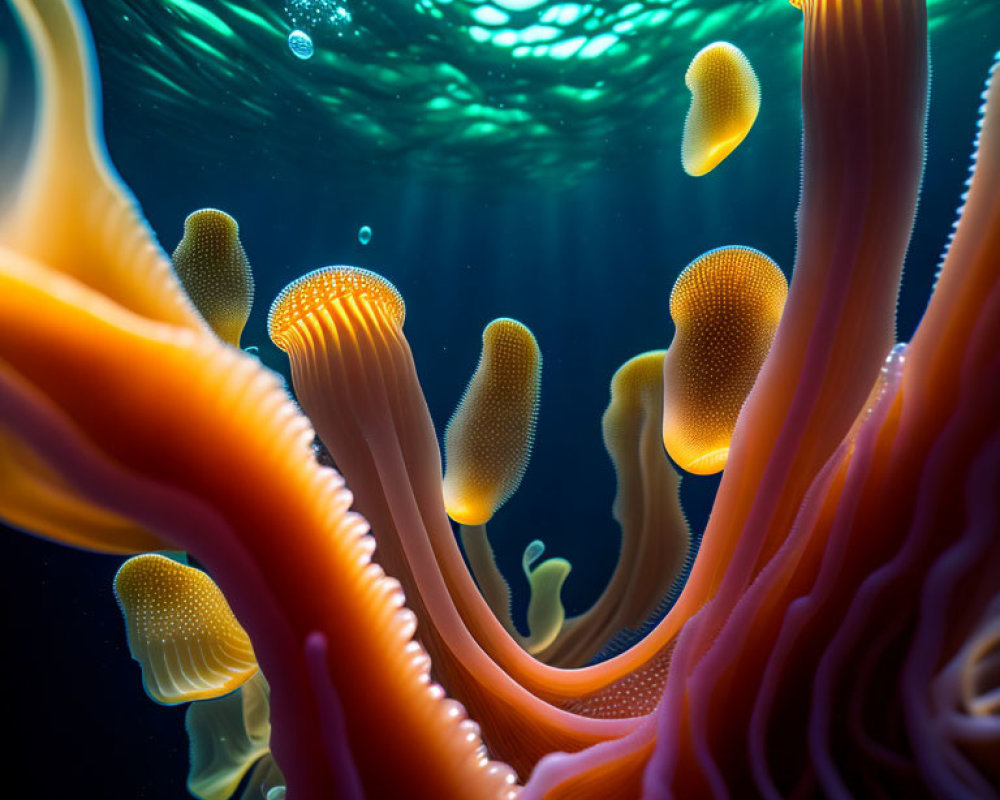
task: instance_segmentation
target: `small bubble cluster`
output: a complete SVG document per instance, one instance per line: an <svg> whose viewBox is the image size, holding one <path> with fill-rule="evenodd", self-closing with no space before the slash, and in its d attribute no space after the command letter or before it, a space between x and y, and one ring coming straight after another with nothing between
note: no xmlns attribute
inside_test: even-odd
<svg viewBox="0 0 1000 800"><path fill-rule="evenodd" d="M352 21L353 15L346 5L335 0L289 0L285 6L285 12L290 22L295 28L305 31L313 31L324 26L340 27L346 25Z"/></svg>

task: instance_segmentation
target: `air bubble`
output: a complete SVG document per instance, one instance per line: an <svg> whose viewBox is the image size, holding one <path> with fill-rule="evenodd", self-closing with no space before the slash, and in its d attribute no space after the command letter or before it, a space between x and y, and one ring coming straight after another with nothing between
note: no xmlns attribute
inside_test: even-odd
<svg viewBox="0 0 1000 800"><path fill-rule="evenodd" d="M298 58L302 60L308 60L313 56L314 52L313 42L309 34L301 30L298 29L291 31L288 37L288 45L291 52Z"/></svg>

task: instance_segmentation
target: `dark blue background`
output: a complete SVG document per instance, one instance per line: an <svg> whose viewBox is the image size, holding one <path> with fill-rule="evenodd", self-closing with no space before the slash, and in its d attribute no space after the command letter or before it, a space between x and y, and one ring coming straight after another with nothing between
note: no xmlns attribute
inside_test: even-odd
<svg viewBox="0 0 1000 800"><path fill-rule="evenodd" d="M600 438L600 421L613 371L632 354L669 345L672 329L665 302L676 274L702 251L728 243L763 249L789 272L794 256L794 215L799 187L800 124L794 103L768 103L770 87L788 84L787 76L761 75L764 106L755 128L736 154L705 179L691 180L679 168L680 119L664 128L660 150L622 153L609 141L607 162L572 188L556 189L544 183L509 184L480 165L480 179L463 187L425 175L356 171L349 151L313 170L308 152L283 153L277 145L266 158L241 152L238 136L224 157L144 124L128 95L106 97L106 133L112 157L168 252L180 238L184 216L198 207L217 206L236 216L257 281L257 300L243 343L258 345L265 364L285 371L284 357L267 342L264 321L270 301L287 282L316 266L345 262L374 270L393 280L407 302L406 330L434 420L441 432L478 359L481 328L495 316L515 316L534 330L544 355L542 403L533 458L521 489L490 525L491 537L521 602L525 585L518 566L524 545L534 537L546 540L549 554L568 557L574 566L564 594L570 614L583 609L599 594L617 553L617 530L610 513L615 477ZM34 797L185 797L186 751L182 709L158 707L144 695L110 588L119 559L78 552L11 532L4 532L3 639L4 714L9 734L5 788ZM924 307L967 173L981 87L1000 36L1000 19L992 31L945 28L932 39L934 74L924 191L900 304L899 338L908 339ZM703 527L717 480L686 478L682 489L692 526ZM16 42L6 7L0 6L0 41ZM372 226L372 244L362 248L355 236L360 225ZM202 132L225 139L226 130Z"/></svg>

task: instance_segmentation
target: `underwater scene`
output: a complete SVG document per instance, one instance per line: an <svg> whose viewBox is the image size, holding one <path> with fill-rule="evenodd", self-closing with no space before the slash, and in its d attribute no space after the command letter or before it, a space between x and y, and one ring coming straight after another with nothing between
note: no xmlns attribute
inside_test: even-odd
<svg viewBox="0 0 1000 800"><path fill-rule="evenodd" d="M971 0L0 0L0 483L7 789L12 796L223 800L861 798L1000 798L1000 1Z"/></svg>

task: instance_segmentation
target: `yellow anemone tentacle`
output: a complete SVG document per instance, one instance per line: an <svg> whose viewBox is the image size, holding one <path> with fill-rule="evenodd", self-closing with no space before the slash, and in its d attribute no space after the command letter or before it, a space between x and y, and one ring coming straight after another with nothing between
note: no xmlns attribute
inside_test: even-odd
<svg viewBox="0 0 1000 800"><path fill-rule="evenodd" d="M677 332L664 360L664 396L663 441L667 451L680 467L695 474L710 474L722 471L728 457L730 443L738 415L769 350L787 297L787 282L779 267L763 253L748 247L726 247L707 252L689 265L678 277L670 296L670 310Z"/></svg>
<svg viewBox="0 0 1000 800"><path fill-rule="evenodd" d="M174 251L172 257L174 268L190 298L210 326L222 340L237 347L251 310L254 293L254 282L249 263L239 237L239 225L233 217L218 209L204 209L191 213L185 220L183 237Z"/></svg>
<svg viewBox="0 0 1000 800"><path fill-rule="evenodd" d="M565 610L561 600L561 588L571 570L570 562L562 558L550 558L535 567L534 563L544 553L544 544L538 540L534 540L526 547L522 560L523 569L530 586L530 598L527 614L529 636L524 645L526 650L531 653L543 652L554 641L562 629L565 618Z"/></svg>
<svg viewBox="0 0 1000 800"><path fill-rule="evenodd" d="M478 525L487 522L495 512L516 490L525 472L531 451L540 393L541 355L535 338L526 326L512 319L500 318L492 322L484 329L482 354L475 372L445 432L445 456L446 468L443 484L446 510L453 520L466 525Z"/></svg>
<svg viewBox="0 0 1000 800"><path fill-rule="evenodd" d="M679 576L689 547L690 533L681 508L679 494L680 477L663 450L662 439L664 350L645 352L626 361L615 373L610 384L610 401L602 420L603 441L614 465L618 486L612 512L621 527L621 545L614 573L598 601L583 614L567 619L554 643L538 657L556 666L569 667L586 664L618 635L641 627L667 598L668 591Z"/></svg>
<svg viewBox="0 0 1000 800"><path fill-rule="evenodd" d="M258 673L258 667L249 638L237 621L219 588L206 573L157 554L147 554L132 558L125 562L115 577L114 590L126 622L130 652L140 664L147 693L157 702L171 704L216 697L229 693Z"/></svg>
<svg viewBox="0 0 1000 800"><path fill-rule="evenodd" d="M192 703L186 712L185 723L190 743L190 765L187 787L191 794L203 800L225 800L233 794L244 776L259 759L269 753L270 729L270 707L268 685L260 672L234 692L221 697Z"/></svg>

